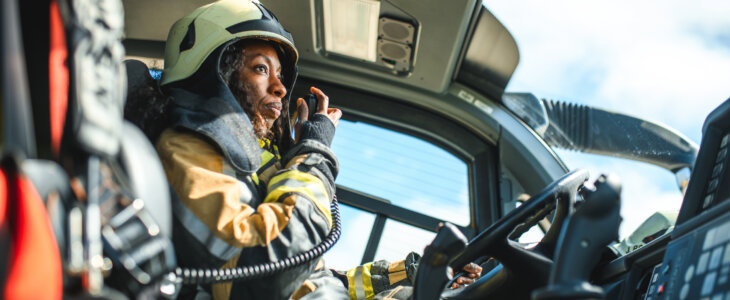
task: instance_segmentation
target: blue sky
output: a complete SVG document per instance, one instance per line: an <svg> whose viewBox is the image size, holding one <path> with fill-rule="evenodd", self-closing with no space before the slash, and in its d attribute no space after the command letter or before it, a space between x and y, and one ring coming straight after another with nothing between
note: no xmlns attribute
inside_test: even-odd
<svg viewBox="0 0 730 300"><path fill-rule="evenodd" d="M520 51L520 61L507 90L531 92L539 97L585 104L648 119L672 127L699 144L702 124L707 114L730 96L730 17L730 1L578 1L548 1L526 0L507 1L485 0L484 4L507 28L514 36ZM682 199L671 174L651 165L566 151L558 152L570 168L588 168L594 178L601 173L610 172L618 174L624 183L622 213L624 220L621 230L623 236L629 233L655 210L678 210Z"/></svg>

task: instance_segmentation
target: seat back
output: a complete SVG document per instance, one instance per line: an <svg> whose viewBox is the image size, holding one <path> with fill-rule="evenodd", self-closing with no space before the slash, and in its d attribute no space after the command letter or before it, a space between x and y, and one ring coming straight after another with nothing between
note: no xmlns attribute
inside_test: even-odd
<svg viewBox="0 0 730 300"><path fill-rule="evenodd" d="M0 169L0 261L0 274L4 281L1 286L3 299L60 299L62 295L62 286L63 282L61 258L54 234L43 202L34 186L19 170L18 160L9 155L3 159Z"/></svg>

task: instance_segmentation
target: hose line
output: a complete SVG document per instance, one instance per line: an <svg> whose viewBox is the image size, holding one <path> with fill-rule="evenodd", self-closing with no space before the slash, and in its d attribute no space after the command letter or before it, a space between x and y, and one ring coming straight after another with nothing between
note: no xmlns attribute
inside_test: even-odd
<svg viewBox="0 0 730 300"><path fill-rule="evenodd" d="M273 262L259 264L226 269L208 269L202 268L198 269L176 268L175 275L178 279L182 279L182 284L206 284L233 281L238 281L249 280L264 277L297 267L314 259L319 257L331 248L338 240L341 234L341 223L337 198L335 194L330 207L333 217L333 228L323 241L313 248L305 252Z"/></svg>

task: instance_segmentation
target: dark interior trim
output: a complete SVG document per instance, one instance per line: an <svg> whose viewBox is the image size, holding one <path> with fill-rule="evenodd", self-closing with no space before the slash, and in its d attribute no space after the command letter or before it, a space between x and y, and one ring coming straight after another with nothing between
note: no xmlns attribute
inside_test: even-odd
<svg viewBox="0 0 730 300"><path fill-rule="evenodd" d="M476 155L473 165L469 165L470 171L469 180L473 182L469 185L475 188L470 189L474 194L471 198L481 200L472 201L470 209L472 216L472 227L477 233L484 230L497 220L502 217L502 205L500 197L499 170L500 166L497 148L489 148L484 151Z"/></svg>
<svg viewBox="0 0 730 300"><path fill-rule="evenodd" d="M376 214L374 222L369 239L366 246L363 256L361 260L361 264L365 264L373 261L382 237L385 225L387 219L386 215L382 214Z"/></svg>
<svg viewBox="0 0 730 300"><path fill-rule="evenodd" d="M338 185L336 193L339 201L343 204L378 215L382 215L390 219L397 221L432 232L436 232L439 224L446 221L419 213L405 208L388 203L388 201L345 187ZM471 228L455 225L468 237L474 236L474 232Z"/></svg>
<svg viewBox="0 0 730 300"><path fill-rule="evenodd" d="M159 41L136 39L124 39L122 43L126 51L126 56L136 56L154 58L163 59L165 51L165 41Z"/></svg>

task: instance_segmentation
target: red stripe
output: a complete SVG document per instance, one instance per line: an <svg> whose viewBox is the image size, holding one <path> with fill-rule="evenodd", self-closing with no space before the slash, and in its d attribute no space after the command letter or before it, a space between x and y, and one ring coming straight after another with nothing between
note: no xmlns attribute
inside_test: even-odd
<svg viewBox="0 0 730 300"><path fill-rule="evenodd" d="M50 6L50 42L49 65L49 99L51 142L51 147L54 154L58 157L68 103L68 94L69 76L66 63L67 57L67 51L64 28L56 0L52 0Z"/></svg>
<svg viewBox="0 0 730 300"><path fill-rule="evenodd" d="M5 224L7 216L6 217L7 201L7 179L4 170L0 169L0 228L4 227L7 224Z"/></svg>
<svg viewBox="0 0 730 300"><path fill-rule="evenodd" d="M11 176L7 182L7 191L9 191L8 203L12 201L11 210L6 212L12 215L11 236L11 245L7 276L4 299L62 299L62 272L60 255L47 213L40 197L33 185L26 179L20 176Z"/></svg>

